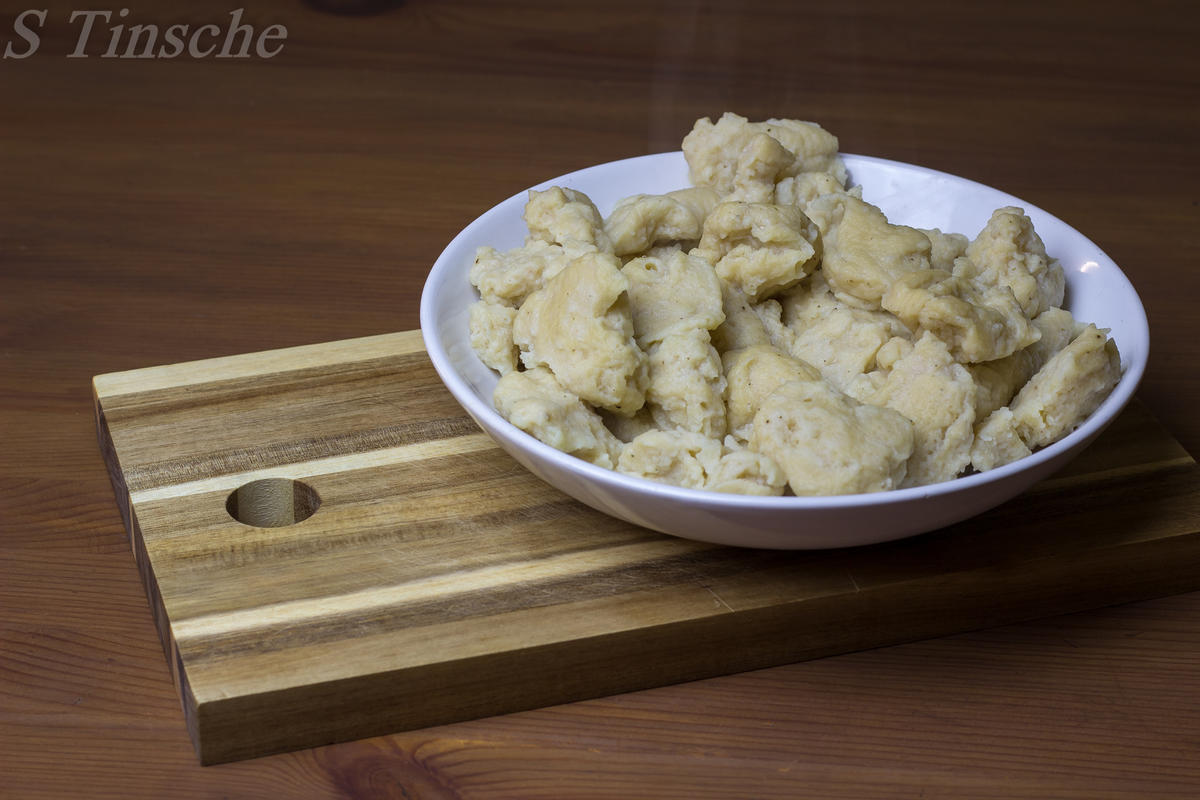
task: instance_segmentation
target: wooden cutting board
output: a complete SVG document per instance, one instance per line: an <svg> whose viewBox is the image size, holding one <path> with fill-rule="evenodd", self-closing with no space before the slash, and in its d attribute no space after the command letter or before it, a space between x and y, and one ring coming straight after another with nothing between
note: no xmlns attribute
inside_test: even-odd
<svg viewBox="0 0 1200 800"><path fill-rule="evenodd" d="M97 376L94 381L99 438L200 760L211 763L605 695L1200 588L1200 483L1195 462L1136 403L1068 470L981 518L906 541L835 552L775 552L726 548L667 537L609 518L570 499L525 472L478 430L442 386L423 351L418 331Z"/></svg>

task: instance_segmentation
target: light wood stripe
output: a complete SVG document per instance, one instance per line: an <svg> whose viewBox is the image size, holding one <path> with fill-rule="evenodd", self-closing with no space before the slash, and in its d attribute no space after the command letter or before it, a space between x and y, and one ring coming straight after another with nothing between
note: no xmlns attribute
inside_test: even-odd
<svg viewBox="0 0 1200 800"><path fill-rule="evenodd" d="M449 438L440 438L416 444L358 452L297 462L288 462L280 466L224 474L209 478L130 492L132 503L138 504L219 491L230 491L250 481L268 478L286 478L299 479L306 476L325 475L354 470L367 470L377 467L492 449L497 446L485 433L477 432Z"/></svg>
<svg viewBox="0 0 1200 800"><path fill-rule="evenodd" d="M418 602L425 603L442 601L470 592L481 592L507 586L529 586L549 579L564 581L611 569L679 555L680 547L676 540L656 539L629 545L562 554L526 563L512 562L465 571L455 571L432 575L427 578L335 596L312 598L267 606L251 606L242 611L178 620L173 625L174 634L181 646L194 640L304 625L311 622L343 615L369 615L378 610Z"/></svg>
<svg viewBox="0 0 1200 800"><path fill-rule="evenodd" d="M195 413L225 405L243 404L248 412L276 404L282 408L300 392L326 396L339 393L360 403L366 402L372 389L396 393L398 381L411 391L421 385L429 389L441 388L440 380L424 353L395 353L384 357L360 360L337 366L325 365L305 366L264 372L256 376L237 376L210 380L178 387L165 387L143 392L118 395L107 399L103 410L108 419L125 424L135 418L149 416L178 419L182 413ZM381 386L378 381L386 377L391 379L392 386ZM419 406L419 393L409 396Z"/></svg>
<svg viewBox="0 0 1200 800"><path fill-rule="evenodd" d="M93 379L95 393L110 402L118 402L123 395L140 395L165 390L173 390L217 382L260 378L265 374L269 374L327 367L343 367L347 364L423 352L422 338L418 330L358 338L342 342L305 345L257 353L214 358L100 375Z"/></svg>
<svg viewBox="0 0 1200 800"><path fill-rule="evenodd" d="M190 482L194 475L214 477L234 473L248 473L276 465L296 466L309 461L410 446L441 439L458 439L481 435L477 426L466 416L452 418L430 419L418 423L399 425L321 437L295 437L290 441L256 447L243 447L200 454L185 458L149 462L125 469L125 480L131 491L138 492Z"/></svg>
<svg viewBox="0 0 1200 800"><path fill-rule="evenodd" d="M629 545L617 542L574 549L569 553L538 558L550 567L552 559L561 559L562 575L553 572L512 574L520 582L503 581L473 585L474 571L462 571L445 577L463 580L458 588L425 599L418 595L366 609L351 607L305 618L301 625L285 624L260 628L254 627L186 640L187 657L195 664L317 645L340 646L359 638L388 632L406 636L419 629L476 624L489 618L517 612L540 612L585 601L619 598L645 591L705 589L711 597L712 613L734 613L762 606L767 592L732 605L713 591L710 584L757 569L767 576L772 568L770 556L757 550L732 554L724 549L700 545L695 549L656 554L645 546L650 536L635 536ZM849 577L835 571L822 576L828 581L816 592L811 581L806 582L809 594L843 593L853 584ZM623 547L629 561L617 557L578 564L578 570L565 559L583 557L585 551L616 555Z"/></svg>

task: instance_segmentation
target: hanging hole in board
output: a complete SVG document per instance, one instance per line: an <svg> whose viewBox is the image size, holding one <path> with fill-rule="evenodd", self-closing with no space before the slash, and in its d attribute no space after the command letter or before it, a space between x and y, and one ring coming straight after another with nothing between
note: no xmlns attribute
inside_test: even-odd
<svg viewBox="0 0 1200 800"><path fill-rule="evenodd" d="M269 478L252 481L234 490L226 499L226 509L231 517L244 524L256 527L280 527L295 524L311 517L321 505L321 499L315 490L303 482L286 478Z"/></svg>

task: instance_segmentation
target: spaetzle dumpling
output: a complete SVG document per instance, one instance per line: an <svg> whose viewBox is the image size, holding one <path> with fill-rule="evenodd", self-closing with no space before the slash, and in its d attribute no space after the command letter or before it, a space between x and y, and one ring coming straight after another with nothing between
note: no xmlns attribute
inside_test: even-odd
<svg viewBox="0 0 1200 800"><path fill-rule="evenodd" d="M724 196L723 200L762 203L773 203L776 181L787 172L794 160L793 155L774 138L765 133L753 133L738 153L732 190Z"/></svg>
<svg viewBox="0 0 1200 800"><path fill-rule="evenodd" d="M493 402L498 412L512 424L554 448L608 469L616 467L623 445L604 425L599 415L561 385L549 370L540 368L508 373L499 380L493 394Z"/></svg>
<svg viewBox="0 0 1200 800"><path fill-rule="evenodd" d="M840 300L832 293L820 270L807 281L779 296L781 320L789 332L788 349L791 354L819 369L823 377L841 391L847 391L862 375L875 369L877 351L893 337L909 337L909 331L891 314L854 307Z"/></svg>
<svg viewBox="0 0 1200 800"><path fill-rule="evenodd" d="M644 433L625 446L617 467L619 472L687 488L758 495L780 495L786 482L784 474L772 460L760 454L740 448L729 448L720 441L693 432L657 430Z"/></svg>
<svg viewBox="0 0 1200 800"><path fill-rule="evenodd" d="M847 179L847 173L838 152L839 143L837 137L817 123L791 119L771 118L761 122L748 124L752 130L765 133L778 141L793 155L794 161L785 172L784 176L797 176L805 173L818 172L832 174L843 186Z"/></svg>
<svg viewBox="0 0 1200 800"><path fill-rule="evenodd" d="M972 241L960 233L895 225L849 181L834 136L812 122L774 119L756 122L728 112L715 121L699 119L682 143L693 186L660 194L636 194L617 202L605 219L587 194L563 186L530 192L523 212L528 232L524 245L504 252L481 246L468 276L482 298L468 309L470 341L482 362L501 375L493 401L504 417L556 448L625 474L711 491L765 494L829 495L880 491L950 481L971 467L982 472L1010 463L1064 436L1091 415L1120 379L1120 355L1103 330L1078 322L1063 308L1065 274L1020 208L999 208Z"/></svg>
<svg viewBox="0 0 1200 800"><path fill-rule="evenodd" d="M648 372L646 357L633 338L633 323L627 296L628 282L620 270L618 260L612 255L592 253L574 260L525 301L514 319L513 337L520 350L520 359L527 369L546 365L566 389L595 406L630 415L642 407Z"/></svg>
<svg viewBox="0 0 1200 800"><path fill-rule="evenodd" d="M555 186L541 191L531 189L524 213L524 218L529 232L529 239L563 246L570 255L575 256L594 250L599 252L612 253L613 247L605 230L602 217L590 198L586 194L572 189Z"/></svg>
<svg viewBox="0 0 1200 800"><path fill-rule="evenodd" d="M518 351L513 339L513 325L517 312L516 308L498 303L480 300L469 308L469 333L471 346L483 362L490 368L499 372L502 376L517 369Z"/></svg>
<svg viewBox="0 0 1200 800"><path fill-rule="evenodd" d="M914 448L902 486L924 485L953 479L968 466L974 435L976 387L970 373L952 357L945 344L932 334L926 333L892 364L878 391L870 399L870 403L890 408L904 415L913 424Z"/></svg>
<svg viewBox="0 0 1200 800"><path fill-rule="evenodd" d="M783 494L787 481L783 471L771 458L739 445L730 437L726 437L722 456L708 474L706 488L711 491L751 495L770 496Z"/></svg>
<svg viewBox="0 0 1200 800"><path fill-rule="evenodd" d="M702 238L693 253L709 261L722 281L742 291L751 302L759 301L795 284L813 271L821 260L821 244L818 228L799 208L765 203L723 202L705 219Z"/></svg>
<svg viewBox="0 0 1200 800"><path fill-rule="evenodd" d="M966 365L976 383L977 391L976 411L978 419L984 419L997 409L1008 405L1018 390L1058 351L1067 345L1082 329L1069 312L1062 309L1052 308L1042 313L1032 322L1041 335L1038 341L1004 358Z"/></svg>
<svg viewBox="0 0 1200 800"><path fill-rule="evenodd" d="M798 496L855 494L896 489L905 478L908 460L913 451L913 427L910 421L894 410L861 403L837 391L822 381L791 381L780 386L765 399L754 417L750 448L773 459L784 470L791 490Z"/></svg>
<svg viewBox="0 0 1200 800"><path fill-rule="evenodd" d="M994 469L1032 454L1030 449L1021 438L1017 431L1014 417L1010 408L1002 407L993 411L978 427L971 450L971 464L977 470L982 472Z"/></svg>
<svg viewBox="0 0 1200 800"><path fill-rule="evenodd" d="M721 356L726 379L726 403L729 432L742 441L749 439L751 425L760 406L771 393L782 384L793 381L821 381L821 375L816 368L779 350L773 346L764 344L726 352Z"/></svg>
<svg viewBox="0 0 1200 800"><path fill-rule="evenodd" d="M985 227L965 250L966 257L975 268L975 281L992 286L1004 286L1010 289L1027 317L1033 319L1046 310L1061 306L1065 292L1065 275L1059 262L1047 256L1043 241L1034 230L1031 220L1017 207L1004 207L994 211Z"/></svg>
<svg viewBox="0 0 1200 800"><path fill-rule="evenodd" d="M1016 430L1026 445L1032 449L1050 444L1071 432L1095 411L1116 385L1121 376L1120 357L1115 343L1091 323L1068 345L1053 355L1018 393L1010 405Z"/></svg>
<svg viewBox="0 0 1200 800"><path fill-rule="evenodd" d="M931 268L953 271L956 259L964 256L971 241L965 235L957 233L947 233L935 228L933 229L919 229L929 238L931 245L930 258Z"/></svg>
<svg viewBox="0 0 1200 800"><path fill-rule="evenodd" d="M797 175L781 179L775 184L774 203L781 205L795 205L804 209L819 196L845 191L844 180L826 172L804 172Z"/></svg>
<svg viewBox="0 0 1200 800"><path fill-rule="evenodd" d="M729 351L762 344L771 344L771 338L762 321L745 294L738 288L722 281L721 286L724 321L712 332L712 341L717 350L723 354Z"/></svg>
<svg viewBox="0 0 1200 800"><path fill-rule="evenodd" d="M615 253L622 256L644 252L654 246L675 242L697 242L701 236L704 220L721 199L716 191L707 187L692 187L659 195L637 194L619 201L604 222L604 228Z"/></svg>
<svg viewBox="0 0 1200 800"><path fill-rule="evenodd" d="M959 362L970 363L1003 358L1036 342L1042 334L1027 320L1008 287L980 286L968 279L942 270L925 269L909 273L896 279L883 299L883 307L894 314L915 334L928 331L944 341Z"/></svg>
<svg viewBox="0 0 1200 800"><path fill-rule="evenodd" d="M708 332L700 327L669 335L649 349L649 381L646 393L646 401L653 420L659 428L691 431L713 439L723 438L726 432L726 408L724 400L726 381L720 356L710 343Z"/></svg>
<svg viewBox="0 0 1200 800"><path fill-rule="evenodd" d="M571 259L562 246L534 239L521 247L502 252L488 246L478 248L469 274L469 281L479 292L484 301L519 307L529 295L543 287L546 281L562 270Z"/></svg>
<svg viewBox="0 0 1200 800"><path fill-rule="evenodd" d="M746 118L727 111L714 123L708 118L698 119L683 141L682 146L693 184L711 186L724 196L736 192L748 196L784 178L807 172L824 172L832 174L844 185L846 177L845 169L838 154L838 139L816 123L794 120L771 119L761 122L751 122ZM776 149L762 139L763 134L781 146Z"/></svg>
<svg viewBox="0 0 1200 800"><path fill-rule="evenodd" d="M890 224L881 210L849 194L836 193L822 196L811 202L806 209L821 231L823 251L822 270L829 285L838 297L846 302L863 308L877 310L885 294L897 279L912 272L930 268L931 240L919 230L905 226Z"/></svg>
<svg viewBox="0 0 1200 800"><path fill-rule="evenodd" d="M644 349L674 333L695 329L712 330L725 320L721 292L721 285L712 267L706 260L675 250L660 255L636 257L627 262L620 271L627 281L635 338Z"/></svg>

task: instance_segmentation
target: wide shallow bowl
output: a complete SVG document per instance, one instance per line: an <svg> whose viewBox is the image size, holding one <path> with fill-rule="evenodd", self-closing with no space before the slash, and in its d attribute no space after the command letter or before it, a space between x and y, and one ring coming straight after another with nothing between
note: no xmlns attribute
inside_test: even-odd
<svg viewBox="0 0 1200 800"><path fill-rule="evenodd" d="M996 207L1018 205L1031 217L1050 254L1062 261L1067 281L1066 307L1079 319L1109 329L1121 352L1123 377L1114 391L1084 424L1060 441L1024 459L994 470L934 485L877 493L827 497L752 497L685 489L619 474L557 451L508 423L493 409L492 394L499 377L478 360L469 343L468 308L479 297L467 279L476 248L487 244L501 250L522 245L526 232L522 217L527 191L512 196L471 223L449 244L433 266L424 288L420 314L425 347L441 379L470 416L509 454L541 479L601 512L668 534L713 543L763 548L814 549L866 545L924 533L975 515L1006 501L1060 468L1099 434L1129 401L1143 375L1148 356L1149 334L1144 309L1130 281L1100 248L1058 218L996 189L941 172L878 158L844 155L852 183L862 187L864 199L882 208L891 222L975 236ZM586 168L532 187L564 186L586 192L605 215L620 198L639 193L662 193L689 185L686 162L679 152L633 158Z"/></svg>

